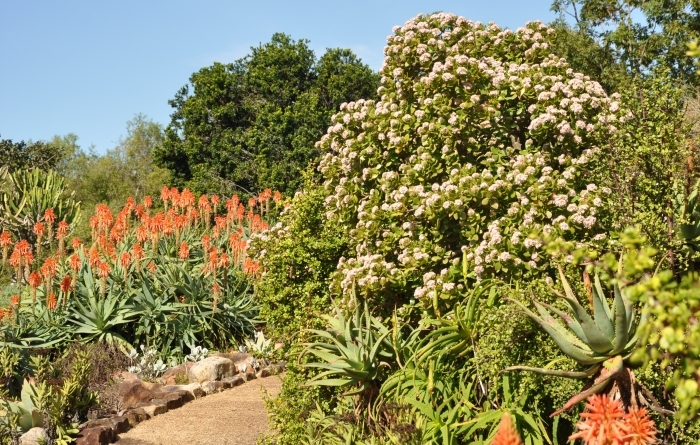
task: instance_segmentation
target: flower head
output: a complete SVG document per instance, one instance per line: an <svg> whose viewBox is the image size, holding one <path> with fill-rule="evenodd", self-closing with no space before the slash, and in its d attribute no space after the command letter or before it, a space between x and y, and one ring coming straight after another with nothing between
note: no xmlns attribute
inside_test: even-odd
<svg viewBox="0 0 700 445"><path fill-rule="evenodd" d="M569 437L570 442L580 437L586 445L621 445L626 444L625 439L625 432L623 428L623 423L626 415L624 411L622 403L618 400L612 400L606 395L593 395L587 399L586 407L586 411L581 413L579 422L576 426L579 431Z"/></svg>
<svg viewBox="0 0 700 445"><path fill-rule="evenodd" d="M505 412L501 418L501 420L498 431L491 444L494 445L524 445L519 435L512 422L511 414Z"/></svg>

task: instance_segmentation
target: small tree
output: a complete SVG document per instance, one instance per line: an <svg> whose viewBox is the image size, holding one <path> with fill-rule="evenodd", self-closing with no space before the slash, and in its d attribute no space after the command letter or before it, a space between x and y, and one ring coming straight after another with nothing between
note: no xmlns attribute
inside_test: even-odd
<svg viewBox="0 0 700 445"><path fill-rule="evenodd" d="M381 101L362 100L344 104L318 145L324 153L320 166L329 193L327 218L340 221L349 229L353 255L340 263L336 281L346 293L355 285L365 293L380 292L392 307L414 298L448 297L457 291L451 273L464 255L470 277L479 280L497 273L502 277L538 274L549 267L543 247L545 239L569 241L578 244L605 239L599 220L607 190L589 181L589 166L624 117L620 115L616 94L609 98L597 82L575 72L549 49L554 30L536 21L514 32L447 14L435 14L413 18L388 38L380 87Z"/></svg>

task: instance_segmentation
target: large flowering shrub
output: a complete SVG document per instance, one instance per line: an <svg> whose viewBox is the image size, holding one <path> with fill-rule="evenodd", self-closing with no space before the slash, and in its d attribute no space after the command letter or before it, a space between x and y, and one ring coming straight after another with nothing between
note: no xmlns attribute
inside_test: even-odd
<svg viewBox="0 0 700 445"><path fill-rule="evenodd" d="M355 285L363 292L381 291L385 294L421 297L457 292L449 271L465 255L470 276L479 279L498 274L533 274L547 267L544 238L584 243L605 238L598 216L607 190L589 182L588 167L621 119L615 94L609 99L598 83L573 71L549 49L552 30L535 21L514 32L447 14L417 15L388 37L378 102L362 100L345 104L317 146L325 153L319 165L329 192L327 216L348 226L355 254L340 261L337 281L343 291Z"/></svg>

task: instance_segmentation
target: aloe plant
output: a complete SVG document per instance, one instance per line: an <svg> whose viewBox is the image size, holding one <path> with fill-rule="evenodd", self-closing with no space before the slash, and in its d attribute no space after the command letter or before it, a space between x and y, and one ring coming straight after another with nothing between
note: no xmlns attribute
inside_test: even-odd
<svg viewBox="0 0 700 445"><path fill-rule="evenodd" d="M568 378L583 379L591 379L586 389L568 401L566 405L552 415L558 414L569 409L592 394L602 391L620 376L626 375L633 379L631 372L625 366L625 360L629 358L637 343L637 328L639 320L625 289L621 289L617 284L613 285L614 299L612 309L608 304L599 277L595 276L591 296L593 311L593 316L580 304L562 270L559 265L559 275L564 293L555 290L555 294L564 300L571 309L570 314L532 298L537 314L518 300L512 300L528 316L545 330L565 355L588 368L583 371L567 371L519 366L508 367L506 371L521 370Z"/></svg>
<svg viewBox="0 0 700 445"><path fill-rule="evenodd" d="M44 427L43 412L35 406L35 402L39 397L36 387L27 380L24 380L21 392L21 396L19 401L0 400L0 413L5 415L9 413L15 414L18 418L19 427L25 432L35 427Z"/></svg>
<svg viewBox="0 0 700 445"><path fill-rule="evenodd" d="M34 235L32 229L35 223L42 221L46 210L52 208L56 216L56 221L65 221L72 228L80 219L80 203L74 200L75 192L67 193L63 178L54 171L46 172L38 169L26 170L19 170L10 174L6 168L1 168L0 173L0 182L8 184L6 189L0 190L0 226L14 233L20 239L34 240Z"/></svg>
<svg viewBox="0 0 700 445"><path fill-rule="evenodd" d="M336 317L326 315L328 330L309 330L316 342L306 343L301 356L310 355L316 356L322 362L306 363L304 367L324 370L306 384L311 386L316 385L349 388L344 395L351 396L355 395L369 403L378 393L379 386L396 358L391 339L392 332L378 320L370 315L366 302L363 306L357 305L352 317L347 319L341 313Z"/></svg>

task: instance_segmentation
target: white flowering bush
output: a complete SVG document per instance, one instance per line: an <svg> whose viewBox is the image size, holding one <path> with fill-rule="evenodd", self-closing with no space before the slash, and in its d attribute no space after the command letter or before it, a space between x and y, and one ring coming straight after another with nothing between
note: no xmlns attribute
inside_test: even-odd
<svg viewBox="0 0 700 445"><path fill-rule="evenodd" d="M328 192L326 217L348 226L355 254L340 260L337 283L344 292L356 285L361 292L421 297L457 292L449 269L466 257L470 276L479 279L498 274L534 274L546 269L549 259L543 248L543 239L574 241L578 246L606 238L599 217L607 190L587 181L589 167L621 119L616 96L608 97L598 83L573 71L549 49L552 30L536 21L514 32L444 13L415 17L388 36L378 101L359 101L342 105L327 133L316 145L324 152L319 166Z"/></svg>

